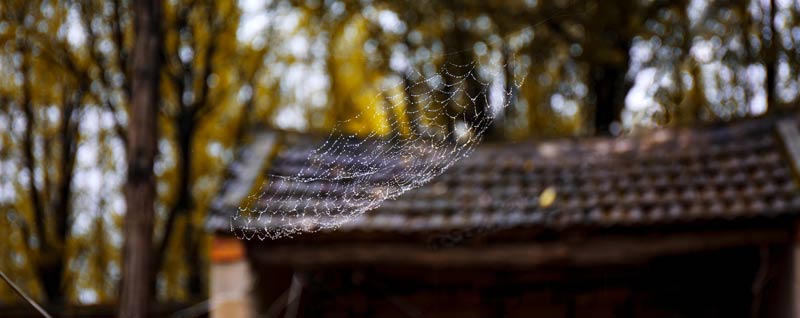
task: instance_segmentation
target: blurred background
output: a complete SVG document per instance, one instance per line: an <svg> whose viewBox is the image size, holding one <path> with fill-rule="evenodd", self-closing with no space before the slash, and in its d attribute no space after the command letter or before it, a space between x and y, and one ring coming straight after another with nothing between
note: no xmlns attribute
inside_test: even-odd
<svg viewBox="0 0 800 318"><path fill-rule="evenodd" d="M636 135L658 127L687 127L792 110L800 93L800 0L687 1L631 0L390 1L170 0L164 2L161 99L158 118L157 195L154 246L157 299L162 304L190 305L208 299L210 236L205 226L209 205L219 193L227 167L253 127L325 134L337 123L370 108L387 83L414 83L436 74L445 63L498 62L505 66L501 75L523 84L514 90L514 101L492 125L487 141L517 141L557 137ZM121 272L122 219L125 212L123 189L126 177L125 143L129 112L132 46L135 38L130 0L77 1L7 0L0 3L0 234L0 268L36 299L46 304L101 306L116 303ZM25 306L11 288L0 287L0 309ZM366 134L385 124L380 121L354 129Z"/></svg>

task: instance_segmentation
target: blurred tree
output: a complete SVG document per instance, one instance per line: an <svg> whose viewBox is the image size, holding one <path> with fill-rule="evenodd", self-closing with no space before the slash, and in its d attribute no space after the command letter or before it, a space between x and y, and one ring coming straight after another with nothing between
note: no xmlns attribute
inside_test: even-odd
<svg viewBox="0 0 800 318"><path fill-rule="evenodd" d="M119 274L119 259L121 214L124 210L119 204L124 165L124 145L127 141L128 101L130 97L130 54L133 37L131 6L127 1L102 2L18 1L1 4L0 41L2 66L10 80L2 82L0 119L15 126L2 132L4 161L11 176L23 171L23 179L7 179L4 184L13 185L19 195L2 200L3 211L16 216L8 226L18 230L22 245L13 245L15 254L12 273L33 291L42 290L41 296L54 303L66 301L101 302L113 299ZM242 108L260 110L255 92L264 95L264 89L259 87L265 47L256 48L237 40L239 8L230 4L216 4L210 0L165 5L165 49L160 53L167 65L164 76L160 129L165 132L160 142L157 168L159 185L157 229L154 247L159 276L160 294L167 299L204 297L205 289L203 212L214 195L234 143L243 139L244 127L259 121ZM255 93L241 94L244 87L250 87ZM215 62L221 65L217 71L211 67ZM28 265L35 273L26 274Z"/></svg>
<svg viewBox="0 0 800 318"><path fill-rule="evenodd" d="M250 125L245 121L252 113L255 101L253 91L238 100L231 100L231 96L246 88L252 90L262 68L266 48L255 48L239 44L236 34L239 26L239 9L233 2L199 1L186 1L169 7L166 19L168 32L164 54L167 68L165 76L168 80L164 88L168 98L163 101L162 113L170 124L175 144L174 149L178 167L177 179L173 185L172 197L164 202L168 204L166 219L163 232L156 244L156 264L163 266L167 255L176 255L169 252L171 241L178 237L176 230L178 218L184 218L182 245L175 246L185 258L183 263L188 277L188 297L201 298L205 291L205 270L202 265L202 240L204 212L215 192L206 190L203 194L196 193L194 188L197 180L207 176L218 177L224 165L207 161L215 159L203 154L210 140L217 139L233 148L242 140L242 131ZM220 123L213 116L219 110L242 119L236 122L240 128L214 127ZM200 160L199 165L194 164L194 160ZM197 200L202 202L198 209Z"/></svg>
<svg viewBox="0 0 800 318"><path fill-rule="evenodd" d="M159 0L138 1L134 6L134 27L136 31L131 78L131 122L128 128L129 137L127 146L128 168L126 188L125 187L127 205L124 222L123 271L119 315L123 318L145 317L149 315L152 301L155 297L153 293L155 281L151 273L155 272L151 249L153 228L155 215L156 183L153 168L155 159L158 135L157 130L157 114L160 97L159 89L161 68L160 57L162 50L161 28L162 4Z"/></svg>
<svg viewBox="0 0 800 318"><path fill-rule="evenodd" d="M509 50L515 61L510 78L528 76L517 96L518 102L509 111L518 115L498 124L506 138L514 136L577 134L615 134L655 125L686 125L701 121L725 120L735 117L756 115L779 108L797 98L795 60L797 55L792 32L798 23L793 17L799 6L783 2L745 1L678 2L633 0L618 2L588 1L523 1L483 2L465 1L422 3L410 1L388 2L329 1L324 3L289 1L296 10L324 17L343 8L332 21L366 18L365 35L352 43L352 47L377 48L370 56L350 55L348 59L359 59L382 78L400 76L409 88L423 79L407 68L392 67L388 60L402 56L413 71L440 68L447 62L455 64L484 61L486 46L491 53ZM307 25L311 29L324 28L334 34L345 33L337 24ZM345 98L353 95L333 88L330 99ZM398 17L401 27L393 29L385 26L393 15ZM338 87L343 80L333 77L331 87ZM331 60L328 66L338 68L341 63ZM780 68L787 69L783 77L777 75ZM766 101L776 96L784 96L774 101ZM434 74L419 71L426 77Z"/></svg>
<svg viewBox="0 0 800 318"><path fill-rule="evenodd" d="M68 51L66 42L50 36L56 32L58 24L39 23L35 29L20 27L32 18L46 18L42 11L32 17L28 14L42 2L22 2L17 6L5 6L2 11L4 23L16 22L12 28L17 35L13 38L3 37L3 43L14 59L16 85L3 86L3 96L5 112L11 112L12 106L23 123L21 138L17 140L22 157L21 166L24 172L24 180L17 180L27 199L22 212L16 219L20 222L24 249L39 281L39 286L48 300L53 303L63 303L62 284L68 250L67 240L71 231L70 223L73 180L77 148L80 138L78 127L83 111L84 99L90 84L88 79L72 71L78 68L80 62ZM50 17L54 20L64 17L65 12L49 12ZM47 87L42 87L37 83L52 83ZM43 47L42 42L48 42L51 46Z"/></svg>

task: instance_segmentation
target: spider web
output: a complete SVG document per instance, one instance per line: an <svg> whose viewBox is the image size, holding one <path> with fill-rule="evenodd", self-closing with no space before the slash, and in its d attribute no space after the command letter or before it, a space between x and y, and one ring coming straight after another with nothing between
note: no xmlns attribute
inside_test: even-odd
<svg viewBox="0 0 800 318"><path fill-rule="evenodd" d="M231 219L231 231L240 239L275 239L328 229L335 229L407 191L424 185L461 159L469 155L491 126L492 121L513 101L515 93L522 83L516 81L510 62L481 64L474 61L466 64L443 63L436 73L427 77L417 70L411 69L405 80L383 89L374 103L358 114L337 124L328 137L317 146L294 146L287 155L273 163L271 171L255 193L247 197ZM367 116L384 116L391 129L390 133L371 132L364 136L348 133L346 128L348 123L367 118Z"/></svg>

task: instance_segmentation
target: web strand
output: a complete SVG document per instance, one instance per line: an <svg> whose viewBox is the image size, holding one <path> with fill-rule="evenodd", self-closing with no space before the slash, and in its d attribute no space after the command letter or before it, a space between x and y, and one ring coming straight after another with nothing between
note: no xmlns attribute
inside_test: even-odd
<svg viewBox="0 0 800 318"><path fill-rule="evenodd" d="M422 186L471 153L486 133L492 122L512 102L514 90L522 84L515 76L505 76L507 65L470 63L460 65L445 61L436 75L425 77L417 70L413 70L420 79L410 83L403 81L381 92L374 103L361 112L336 124L329 136L316 147L296 145L277 159L257 192L247 198L231 219L231 231L240 239L276 239L304 233L336 228L380 206L382 202L395 198L409 190ZM346 124L383 113L388 128L403 130L383 134L372 132L361 136L348 132ZM417 129L411 129L411 120ZM509 78L514 83L505 83Z"/></svg>

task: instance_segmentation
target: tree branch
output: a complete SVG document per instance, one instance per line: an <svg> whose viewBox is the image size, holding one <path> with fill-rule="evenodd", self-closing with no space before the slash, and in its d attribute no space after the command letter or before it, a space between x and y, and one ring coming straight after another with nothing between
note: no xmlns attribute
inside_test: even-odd
<svg viewBox="0 0 800 318"><path fill-rule="evenodd" d="M208 41L204 62L204 67L202 75L200 77L200 90L198 96L191 109L193 121L197 122L202 119L205 115L211 111L213 107L207 102L207 98L209 91L208 79L214 73L213 62L213 58L216 52L217 47L214 36L211 36ZM214 11L212 7L208 12L208 19L207 23L211 26L210 34L217 34L222 28L220 23L214 19Z"/></svg>
<svg viewBox="0 0 800 318"><path fill-rule="evenodd" d="M26 120L26 127L23 139L23 150L25 158L25 167L28 172L28 181L29 193L34 215L35 228L37 236L42 242L41 246L46 250L49 246L45 226L45 219L43 202L35 181L35 170L36 161L33 154L34 140L33 135L36 121L31 99L31 75L28 54L28 45L25 40L19 39L18 44L22 58L21 72L23 77L22 90L22 99L21 103Z"/></svg>
<svg viewBox="0 0 800 318"><path fill-rule="evenodd" d="M124 34L122 30L122 20L121 18L122 4L120 0L112 1L114 7L111 24L112 24L112 34L113 36L117 54L117 61L119 69L123 76L123 81L122 85L125 95L125 100L130 100L130 85L128 73L128 52L124 44Z"/></svg>
<svg viewBox="0 0 800 318"><path fill-rule="evenodd" d="M81 5L81 20L83 27L86 31L88 51L90 55L91 60L100 71L99 81L103 86L105 92L113 92L114 88L109 77L109 72L105 70L110 65L105 65L104 61L106 60L97 48L97 36L90 24L92 10L86 5ZM118 107L113 104L108 96L98 96L102 104L113 114L115 130L119 137L123 142L123 144L127 144L127 138L126 133L118 117ZM124 73L124 69L121 69L123 78L128 78ZM123 91L127 90L123 85ZM127 95L128 92L123 93Z"/></svg>
<svg viewBox="0 0 800 318"><path fill-rule="evenodd" d="M78 123L80 118L75 119L74 113L80 110L83 97L89 83L80 83L71 100L65 103L61 121L61 156L60 160L61 168L61 178L59 183L57 192L58 200L54 206L54 211L56 215L56 231L60 241L64 243L70 232L69 222L71 213L70 206L72 187L76 156L78 145Z"/></svg>

